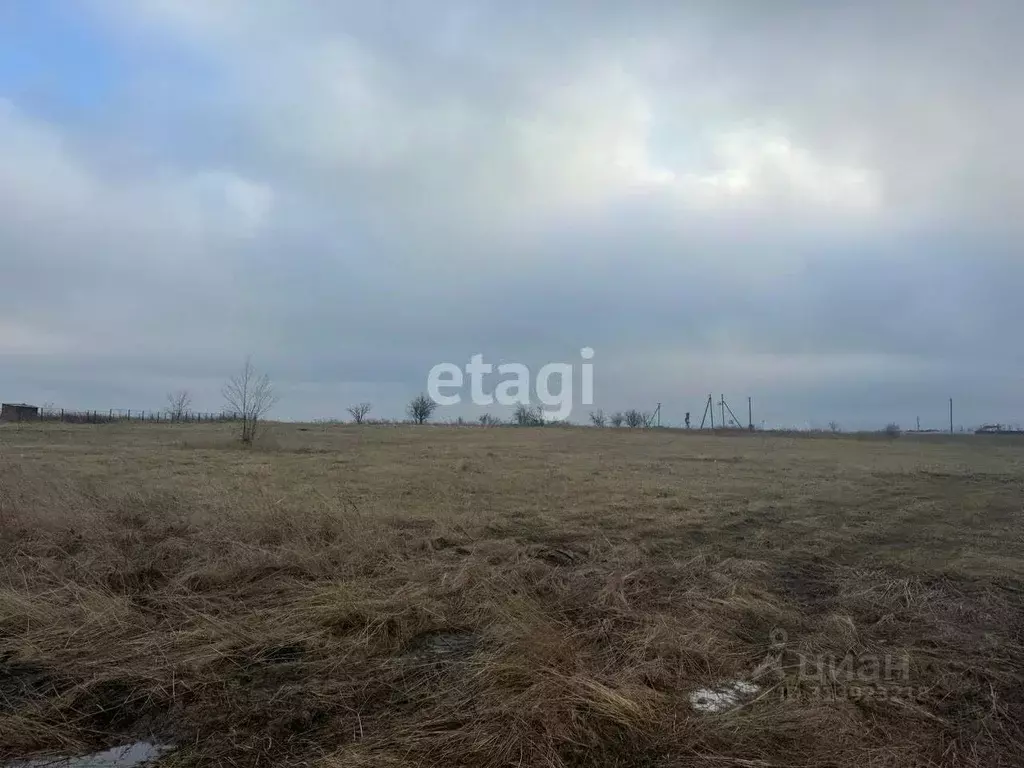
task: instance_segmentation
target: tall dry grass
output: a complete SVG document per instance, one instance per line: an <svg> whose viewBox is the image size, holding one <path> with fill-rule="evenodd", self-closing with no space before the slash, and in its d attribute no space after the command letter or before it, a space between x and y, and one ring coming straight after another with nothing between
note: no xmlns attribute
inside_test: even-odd
<svg viewBox="0 0 1024 768"><path fill-rule="evenodd" d="M135 429L4 432L0 482L0 758L99 748L129 737L154 737L180 745L168 765L737 766L1007 766L1024 764L1024 721L1019 460L1006 446L885 444L835 440L696 438L574 430L283 429L268 450L239 450L218 429ZM800 656L907 658L906 679L877 681L871 697L855 698L841 685L813 691L798 677ZM760 679L761 693L733 711L708 716L692 710L691 691L750 674L774 653L779 663ZM779 629L789 638L781 651L771 644Z"/></svg>

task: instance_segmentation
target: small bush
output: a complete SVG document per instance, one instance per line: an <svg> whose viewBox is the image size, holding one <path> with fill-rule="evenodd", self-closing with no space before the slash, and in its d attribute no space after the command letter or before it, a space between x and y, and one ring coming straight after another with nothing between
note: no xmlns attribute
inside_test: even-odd
<svg viewBox="0 0 1024 768"><path fill-rule="evenodd" d="M519 426L545 426L543 411L540 406L534 407L521 403L517 405L513 415L513 422Z"/></svg>
<svg viewBox="0 0 1024 768"><path fill-rule="evenodd" d="M640 411L636 409L630 409L624 413L624 419L626 426L633 428L646 427L650 425L651 419L651 415Z"/></svg>

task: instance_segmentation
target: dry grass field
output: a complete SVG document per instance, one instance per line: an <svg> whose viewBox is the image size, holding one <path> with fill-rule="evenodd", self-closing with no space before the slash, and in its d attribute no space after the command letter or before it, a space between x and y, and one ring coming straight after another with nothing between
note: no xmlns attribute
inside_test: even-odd
<svg viewBox="0 0 1024 768"><path fill-rule="evenodd" d="M235 444L226 426L0 426L0 760L59 752L85 752L145 736L178 746L161 764L198 765L651 767L1024 766L1024 444L1008 438L899 438L715 436L656 430L308 426L276 425L266 442L248 450ZM752 682L746 694L720 712L698 712L690 695L735 680Z"/></svg>

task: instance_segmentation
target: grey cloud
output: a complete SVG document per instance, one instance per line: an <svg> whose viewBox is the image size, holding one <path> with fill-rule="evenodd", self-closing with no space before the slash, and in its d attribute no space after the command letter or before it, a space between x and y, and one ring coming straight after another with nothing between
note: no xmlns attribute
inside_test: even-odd
<svg viewBox="0 0 1024 768"><path fill-rule="evenodd" d="M1024 200L1024 167L1012 148L1024 124L1013 34L1024 14L1015 3L752 3L398 3L372 10L363 4L222 3L204 4L94 2L96 30L147 65L127 74L103 127L48 123L11 99L0 116L0 139L19 150L0 162L0 242L5 275L22 287L0 306L0 353L18 372L0 374L0 394L25 400L47 391L71 400L116 397L159 404L165 391L187 380L216 408L218 381L248 352L272 372L287 393L279 413L298 418L341 411L334 398L372 399L397 416L404 397L423 389L429 365L482 352L494 360L571 361L584 344L597 348L596 371L609 408L662 399L674 419L696 408L706 388L754 395L771 424L827 419L868 427L955 394L975 403L964 418L1012 418L1024 366L1014 335L1022 322L1019 206ZM146 55L146 47L169 53L164 64Z"/></svg>

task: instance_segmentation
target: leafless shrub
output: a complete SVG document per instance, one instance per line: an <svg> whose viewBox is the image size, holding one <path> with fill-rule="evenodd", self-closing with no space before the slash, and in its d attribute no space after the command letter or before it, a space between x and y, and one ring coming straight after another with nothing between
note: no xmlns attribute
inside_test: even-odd
<svg viewBox="0 0 1024 768"><path fill-rule="evenodd" d="M251 359L247 357L241 372L231 378L223 388L222 393L229 410L237 414L241 424L240 438L243 443L250 444L259 436L259 424L278 400L271 383L267 375L258 373L252 364Z"/></svg>
<svg viewBox="0 0 1024 768"><path fill-rule="evenodd" d="M362 402L358 404L348 407L347 412L352 416L353 420L356 424L363 424L367 415L372 408L372 404L368 402Z"/></svg>
<svg viewBox="0 0 1024 768"><path fill-rule="evenodd" d="M513 422L519 426L543 426L545 422L542 409L538 406L534 407L521 403L517 405L513 414Z"/></svg>
<svg viewBox="0 0 1024 768"><path fill-rule="evenodd" d="M439 405L425 394L419 394L407 405L407 412L409 416L416 424L421 425L429 420Z"/></svg>
<svg viewBox="0 0 1024 768"><path fill-rule="evenodd" d="M835 421L829 421L828 426L829 430L833 433L838 433L842 431L840 425Z"/></svg>
<svg viewBox="0 0 1024 768"><path fill-rule="evenodd" d="M186 389L181 389L167 394L166 398L168 405L165 411L169 419L173 421L180 421L184 419L190 408L192 403L191 393Z"/></svg>
<svg viewBox="0 0 1024 768"><path fill-rule="evenodd" d="M618 428L622 426L625 421L625 415L621 412L614 412L609 419L610 426Z"/></svg>
<svg viewBox="0 0 1024 768"><path fill-rule="evenodd" d="M597 411L590 412L589 416L591 424L596 427L603 427L607 424L607 419L602 409Z"/></svg>
<svg viewBox="0 0 1024 768"><path fill-rule="evenodd" d="M633 428L648 427L652 416L636 409L628 409L624 415L624 420L627 427Z"/></svg>
<svg viewBox="0 0 1024 768"><path fill-rule="evenodd" d="M899 437L902 433L901 427L895 423L890 423L884 428L883 432L886 436L891 437Z"/></svg>
<svg viewBox="0 0 1024 768"><path fill-rule="evenodd" d="M491 414L482 414L478 419L481 426L496 426L501 424L501 420Z"/></svg>

